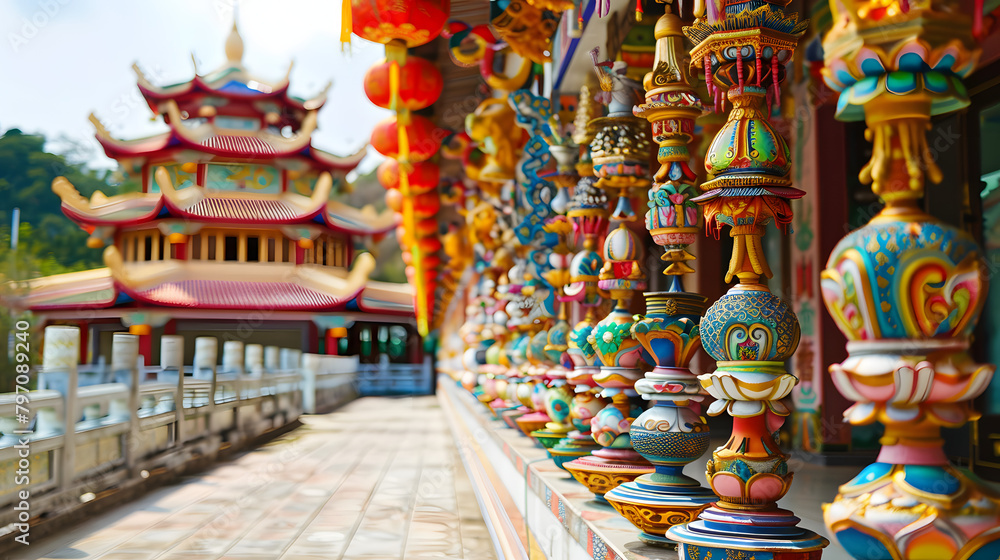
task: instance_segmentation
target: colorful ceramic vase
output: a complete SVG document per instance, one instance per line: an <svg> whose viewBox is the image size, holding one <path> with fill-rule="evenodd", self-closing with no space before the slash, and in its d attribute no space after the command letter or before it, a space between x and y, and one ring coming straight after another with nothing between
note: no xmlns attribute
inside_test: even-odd
<svg viewBox="0 0 1000 560"><path fill-rule="evenodd" d="M679 555L684 559L731 558L749 553L773 560L810 560L819 558L828 541L815 533L797 526L799 519L775 504L789 489L792 479L786 459L773 435L790 412L781 401L798 381L784 370L784 363L797 348L800 333L798 322L788 303L770 293L765 282L771 275L760 241L770 223L786 227L792 216L789 200L804 194L791 186L788 145L769 123L769 105L780 102L780 86L785 68L807 24L783 12L784 0L724 0L721 6L683 31L696 45L691 52L691 62L704 70L709 91L720 110L728 99L734 108L705 155L705 170L714 177L700 186L705 193L694 200L702 205L708 229L717 235L727 225L735 243L726 280L739 282L709 308L701 322L702 345L717 362L716 372L699 376L702 385L716 400L707 411L711 416L726 412L733 417L733 432L727 443L716 450L707 466L707 477L719 500L691 523L671 527L665 535L679 544Z"/></svg>
<svg viewBox="0 0 1000 560"><path fill-rule="evenodd" d="M685 61L680 18L668 12L658 20L655 28L657 41L655 70L646 76L646 104L635 107L635 113L649 119L653 128L653 136L660 146L658 157L661 167L654 177L646 225L655 242L666 249L663 258L668 264L664 272L670 279L670 292L645 293L647 314L631 326L631 332L657 366L636 383L636 390L655 405L638 416L629 429L632 447L655 466L656 471L615 488L605 496L615 509L641 530L639 539L654 545L674 544L664 536L669 527L694 520L703 509L716 500L714 493L683 473L684 466L702 456L708 450L709 430L700 413L704 392L699 381L688 368L691 359L701 346L699 322L707 306L707 297L683 291L681 276L694 270L687 263L695 258L686 249L696 240L699 212L696 204L689 200L695 193L696 176L689 167L688 143L692 140L695 118L702 113L702 107L689 82Z"/></svg>
<svg viewBox="0 0 1000 560"><path fill-rule="evenodd" d="M871 222L846 236L833 250L821 279L823 300L841 331L847 336L848 359L829 368L837 390L855 403L844 414L854 426L880 422L885 426L878 460L840 488L834 503L824 505L824 521L843 547L857 560L944 558L983 560L1000 557L1000 489L949 463L942 449L941 427L957 427L979 416L970 404L988 385L996 367L974 362L967 351L986 296L988 281L981 251L971 236L924 213L916 203L923 195L925 175L936 183L943 179L924 136L932 115L953 111L969 104L961 79L975 67L979 52L972 38L970 21L955 2L909 4L903 11L895 1L886 8L900 10L890 23L862 16L857 5L830 2L837 23L824 40L826 83L840 92L837 117L844 120L866 120L874 154L860 176L887 205Z"/></svg>

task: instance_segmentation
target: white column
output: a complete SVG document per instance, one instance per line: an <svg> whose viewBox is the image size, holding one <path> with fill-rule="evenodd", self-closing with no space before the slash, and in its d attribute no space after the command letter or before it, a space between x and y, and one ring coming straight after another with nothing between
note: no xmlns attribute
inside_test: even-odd
<svg viewBox="0 0 1000 560"><path fill-rule="evenodd" d="M301 368L303 383L302 393L303 405L303 410L308 413L316 413L317 407L316 399L317 393L317 380L320 370L322 355L308 353L302 355Z"/></svg>
<svg viewBox="0 0 1000 560"><path fill-rule="evenodd" d="M217 384L216 375L218 348L218 340L214 337L198 337L195 341L194 368L193 375L195 379L210 380L211 383L208 398L206 403L209 408L209 418L211 417L211 413L214 409Z"/></svg>
<svg viewBox="0 0 1000 560"><path fill-rule="evenodd" d="M264 349L262 345L258 344L247 344L245 348L245 365L246 373L255 377L260 377L264 371Z"/></svg>
<svg viewBox="0 0 1000 560"><path fill-rule="evenodd" d="M128 421L129 425L124 452L126 467L131 471L137 463L139 442L139 372L138 368L139 348L139 336L125 333L114 333L112 341L112 355L111 366L116 382L126 384L129 390L127 400L112 400L107 419L108 422Z"/></svg>
<svg viewBox="0 0 1000 560"><path fill-rule="evenodd" d="M56 390L63 394L63 413L64 419L63 447L60 453L56 476L60 488L65 491L71 486L74 476L75 452L75 426L80 416L77 404L77 391L78 379L77 362L79 354L80 338L79 328L67 326L48 326L44 332L42 373L39 378L38 388Z"/></svg>
<svg viewBox="0 0 1000 560"><path fill-rule="evenodd" d="M167 376L177 374L174 408L175 414L174 444L178 447L183 444L184 404L184 337L180 335L162 335L161 340L161 367L163 372L169 372Z"/></svg>
<svg viewBox="0 0 1000 560"><path fill-rule="evenodd" d="M264 368L267 373L276 373L280 367L280 354L281 350L276 346L271 345L264 348Z"/></svg>
<svg viewBox="0 0 1000 560"><path fill-rule="evenodd" d="M229 373L244 374L244 344L240 341L225 341L223 346L222 365L222 373L231 374Z"/></svg>

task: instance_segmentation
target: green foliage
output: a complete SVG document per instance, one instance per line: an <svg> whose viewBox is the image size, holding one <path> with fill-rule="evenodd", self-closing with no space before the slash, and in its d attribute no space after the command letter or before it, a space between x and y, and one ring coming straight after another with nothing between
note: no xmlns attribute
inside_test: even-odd
<svg viewBox="0 0 1000 560"><path fill-rule="evenodd" d="M95 171L68 160L65 156L45 151L45 138L39 135L24 134L19 129L9 129L0 139L0 252L0 301L24 295L26 291L24 280L101 266L101 251L85 246L88 234L62 213L60 199L51 189L53 178L64 176L87 198L98 189L110 195L119 192L119 188L108 184L110 173ZM0 393L13 390L14 379L8 344L10 331L18 319L31 319L29 314L16 315L4 304L0 313ZM11 221L14 208L20 208L19 240L17 252L11 250ZM34 361L38 338L37 333L32 333L31 356ZM135 185L126 185L127 189L134 189Z"/></svg>
<svg viewBox="0 0 1000 560"><path fill-rule="evenodd" d="M87 234L61 212L61 200L51 189L52 180L59 176L64 176L87 198L96 190L109 191L105 175L67 161L65 157L44 151L45 137L26 134L16 129L9 129L0 139L0 206L0 235L5 240L0 247L0 259L5 261L10 248L10 230L13 207L21 208L21 224L30 225L27 231L20 231L20 242L25 250L39 261L23 272L39 272L43 269L54 269L59 262L71 271L101 266L100 251L88 248L86 244Z"/></svg>

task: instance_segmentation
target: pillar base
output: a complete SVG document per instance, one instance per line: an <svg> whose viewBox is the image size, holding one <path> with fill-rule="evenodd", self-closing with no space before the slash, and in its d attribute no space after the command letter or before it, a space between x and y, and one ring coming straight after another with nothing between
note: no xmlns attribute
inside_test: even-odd
<svg viewBox="0 0 1000 560"><path fill-rule="evenodd" d="M1000 557L1000 490L967 470L948 465L905 465L877 462L868 466L852 480L841 486L833 503L823 505L825 523L830 532L853 557L860 560L890 560L896 558L909 558L917 550L932 552L936 558L991 559ZM950 504L949 508L928 508L926 504Z"/></svg>
<svg viewBox="0 0 1000 560"><path fill-rule="evenodd" d="M521 430L516 423L517 419L531 412L531 410L524 406L519 406L500 412L500 417L509 428L516 430Z"/></svg>
<svg viewBox="0 0 1000 560"><path fill-rule="evenodd" d="M574 478L586 487L593 493L597 502L608 503L603 495L622 484L633 481L640 476L654 472L654 467L640 455L631 449L615 449L605 448L595 451L592 455L579 458L565 464L564 468L572 474Z"/></svg>
<svg viewBox="0 0 1000 560"><path fill-rule="evenodd" d="M530 433L530 437L542 445L545 449L551 449L557 445L562 440L568 436L570 428L561 424L551 422L546 425L544 429L537 430Z"/></svg>
<svg viewBox="0 0 1000 560"><path fill-rule="evenodd" d="M696 521L687 524L672 526L666 533L666 538L678 542L678 557L688 560L705 560L709 558L736 558L740 551L756 553L757 557L769 560L820 560L823 548L829 544L828 540L814 532L797 526L800 520L789 511L777 508L764 511L747 511L731 510L713 506L704 510ZM770 553L766 557L760 553Z"/></svg>
<svg viewBox="0 0 1000 560"><path fill-rule="evenodd" d="M570 433L569 437L562 438L555 447L549 450L549 455L557 466L566 471L565 464L578 458L587 456L596 451L601 449L601 446L596 443L590 435L583 435L578 430Z"/></svg>
<svg viewBox="0 0 1000 560"><path fill-rule="evenodd" d="M530 437L532 432L543 429L547 423L551 422L550 417L544 412L531 412L520 417L515 421L519 428L525 435Z"/></svg>
<svg viewBox="0 0 1000 560"><path fill-rule="evenodd" d="M665 536L666 531L672 526L691 522L707 507L719 499L712 491L701 486L694 479L689 479L692 484L673 483L656 480L657 474L639 476L635 481L623 484L607 493L605 498L621 515L627 519L641 531L639 538L645 543L656 546L672 546L678 544Z"/></svg>

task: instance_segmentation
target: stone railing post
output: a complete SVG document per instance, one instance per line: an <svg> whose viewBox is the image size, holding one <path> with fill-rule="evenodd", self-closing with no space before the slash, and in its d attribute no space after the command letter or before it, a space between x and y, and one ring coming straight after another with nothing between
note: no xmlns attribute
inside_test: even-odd
<svg viewBox="0 0 1000 560"><path fill-rule="evenodd" d="M235 373L241 375L244 373L244 346L243 342L237 341L225 341L223 345L222 365L221 372L226 374L231 373Z"/></svg>
<svg viewBox="0 0 1000 560"><path fill-rule="evenodd" d="M315 354L302 354L301 365L302 383L302 396L303 410L307 413L315 413L317 409L317 378L320 372L322 356Z"/></svg>
<svg viewBox="0 0 1000 560"><path fill-rule="evenodd" d="M184 406L184 367L183 363L184 353L184 337L180 335L162 335L161 340L161 349L160 353L163 381L172 381L172 375L176 375L176 394L174 406L175 416L175 430L174 434L175 446L181 446L183 442Z"/></svg>
<svg viewBox="0 0 1000 560"><path fill-rule="evenodd" d="M124 453L126 467L131 472L135 467L137 460L139 437L139 371L138 367L140 336L124 333L113 333L112 345L111 371L115 382L125 384L128 388L127 399L123 401L113 398L105 422L127 421L129 425Z"/></svg>
<svg viewBox="0 0 1000 560"><path fill-rule="evenodd" d="M218 351L218 340L214 337L198 337L195 341L195 351L193 361L193 378L201 380L210 380L210 385L209 394L206 405L208 408L208 427L211 428L211 414L214 410L215 406L215 395L217 388L217 381L216 374Z"/></svg>
<svg viewBox="0 0 1000 560"><path fill-rule="evenodd" d="M264 371L264 349L262 345L258 344L247 344L245 347L245 373L253 377L261 377Z"/></svg>
<svg viewBox="0 0 1000 560"><path fill-rule="evenodd" d="M264 371L268 373L276 373L280 367L280 354L281 350L276 346L266 346L264 349Z"/></svg>
<svg viewBox="0 0 1000 560"><path fill-rule="evenodd" d="M79 327L61 326L48 326L44 332L42 372L39 377L38 389L50 389L58 391L63 395L64 405L63 449L59 456L56 474L60 490L68 490L74 478L75 450L75 425L79 418L77 407L77 395L78 381L77 360L79 355L80 337Z"/></svg>

